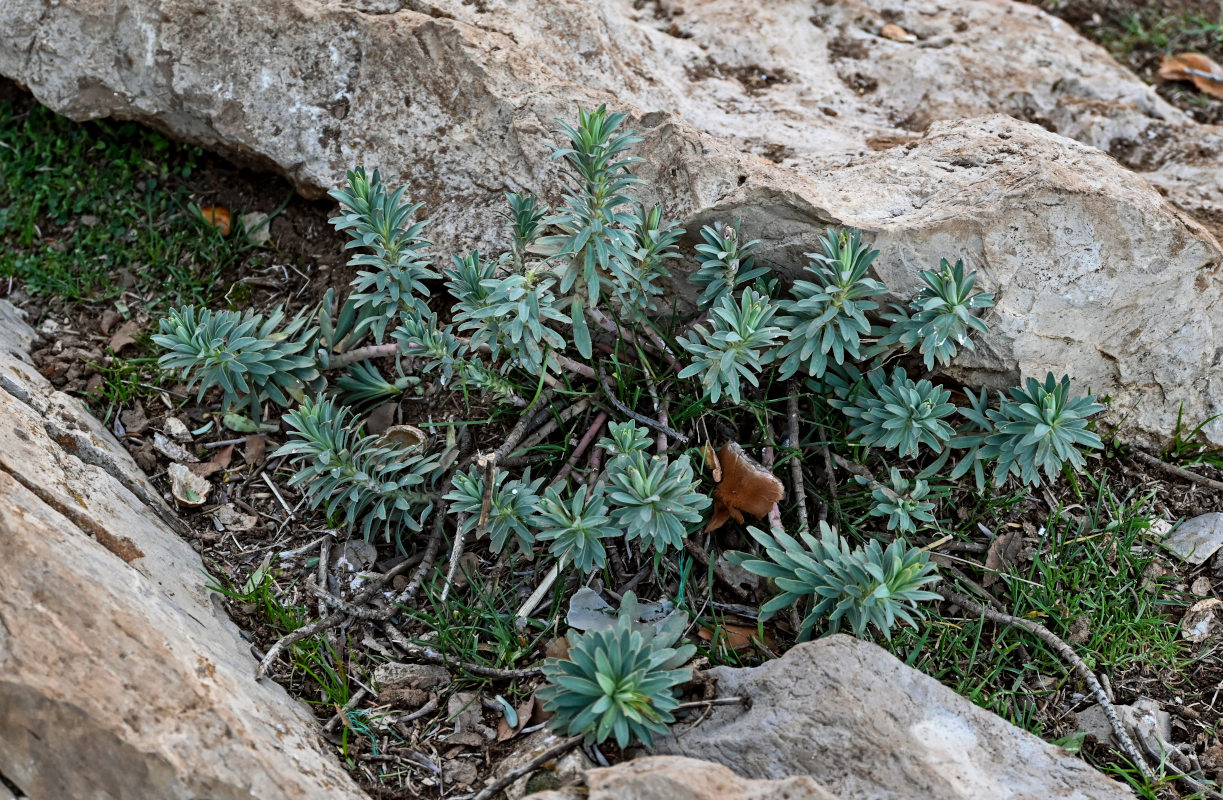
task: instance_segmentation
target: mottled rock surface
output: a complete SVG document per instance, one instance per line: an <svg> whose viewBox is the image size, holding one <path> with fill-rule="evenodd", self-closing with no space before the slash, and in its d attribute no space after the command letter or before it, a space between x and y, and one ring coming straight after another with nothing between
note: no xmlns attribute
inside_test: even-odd
<svg viewBox="0 0 1223 800"><path fill-rule="evenodd" d="M670 735L656 741L652 753L681 755L725 764L745 778L764 779L810 776L842 800L903 800L916 797L945 800L1120 800L1133 797L1128 790L1070 754L980 708L924 674L909 667L876 645L841 634L794 647L781 658L755 668L714 668L719 697L749 697L751 707L715 706L707 719L694 727L674 726Z"/></svg>
<svg viewBox="0 0 1223 800"><path fill-rule="evenodd" d="M742 218L746 231L765 242L763 261L793 275L831 224L862 226L883 251L875 265L900 293L913 290L918 268L933 268L941 257L963 258L1001 299L981 356L961 363L964 376L996 387L1053 370L1114 399L1112 415L1129 435L1149 442L1171 435L1180 410L1193 425L1223 411L1223 334L1217 328L1223 294L1217 234L1223 220L1223 133L1192 121L1067 25L1031 6L1006 0L745 5L727 0L488 2L371 0L157 0L8 1L0 10L0 73L16 79L51 107L79 119L108 115L136 119L247 162L277 168L310 194L336 186L356 163L377 166L410 185L434 222L429 232L443 253L489 246L505 238L496 213L506 190L532 189L558 199L549 140L556 121L603 102L626 112L642 135L640 173L694 237L701 223ZM883 23L896 22L918 38L909 44L880 36ZM1223 444L1223 417L1203 428L1212 441ZM998 121L997 112L1031 124Z"/></svg>
<svg viewBox="0 0 1223 800"><path fill-rule="evenodd" d="M168 528L169 513L124 450L77 401L51 389L22 354L32 335L9 303L0 300L0 582L0 773L33 800L144 797L171 798L364 798L319 738L309 712L273 682L254 683L250 649L206 588L207 575L197 554Z"/></svg>
<svg viewBox="0 0 1223 800"><path fill-rule="evenodd" d="M836 795L831 794L810 777L802 776L772 780L742 778L723 765L695 759L672 756L655 756L635 759L612 767L588 770L583 777L584 789L575 787L531 794L527 800L669 800L836 800Z"/></svg>

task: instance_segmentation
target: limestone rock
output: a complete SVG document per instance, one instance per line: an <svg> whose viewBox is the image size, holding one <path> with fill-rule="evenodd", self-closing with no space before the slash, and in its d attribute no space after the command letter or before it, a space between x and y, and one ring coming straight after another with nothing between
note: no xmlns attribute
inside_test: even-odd
<svg viewBox="0 0 1223 800"><path fill-rule="evenodd" d="M897 800L914 797L948 800L986 798L1006 800L1122 800L1133 795L1080 760L980 708L924 674L905 665L877 646L843 634L796 646L779 659L751 669L714 668L719 697L748 697L751 707L715 706L708 718L693 728L678 723L668 736L656 740L652 753L680 755L717 762L748 778L763 779L810 776L843 800Z"/></svg>
<svg viewBox="0 0 1223 800"><path fill-rule="evenodd" d="M0 301L0 565L0 746L0 773L32 798L324 798L364 797L319 740L308 712L273 682L254 683L250 650L206 588L207 577L197 553L169 530L160 515L169 513L119 445L76 401L52 390L20 353L30 335L7 302Z"/></svg>
<svg viewBox="0 0 1223 800"><path fill-rule="evenodd" d="M583 793L572 789L557 790L530 795L526 800L577 800L584 797L592 800L745 800L835 800L835 796L806 775L773 780L741 778L725 766L696 759L672 756L655 756L635 759L607 768L588 770L583 777L587 792Z"/></svg>
<svg viewBox="0 0 1223 800"><path fill-rule="evenodd" d="M995 386L1066 371L1078 387L1109 395L1123 434L1150 444L1171 434L1180 411L1193 424L1223 412L1220 249L1213 234L1223 230L1223 131L1196 124L1067 25L1030 5L1004 0L917 3L853 0L828 4L744 4L730 0L549 0L545 3L381 0L121 0L119 7L82 0L10 0L0 8L0 72L29 87L42 102L77 119L105 116L133 118L249 163L277 168L313 196L343 182L345 170L363 163L409 185L433 221L429 234L442 254L504 243L504 223L497 218L506 190L529 189L559 199L549 141L557 121L604 102L627 113L641 135L639 172L671 215L684 219L691 244L706 222L741 218L746 232L765 243L760 261L793 276L829 224L856 225L883 250L875 268L902 295L914 290L917 270L962 257L1001 302L989 318L995 329L977 355L960 360L960 376ZM918 37L914 44L882 35L888 22ZM1202 432L1223 444L1222 416ZM1142 174L1136 177L1093 146ZM995 112L1032 123L1001 122Z"/></svg>

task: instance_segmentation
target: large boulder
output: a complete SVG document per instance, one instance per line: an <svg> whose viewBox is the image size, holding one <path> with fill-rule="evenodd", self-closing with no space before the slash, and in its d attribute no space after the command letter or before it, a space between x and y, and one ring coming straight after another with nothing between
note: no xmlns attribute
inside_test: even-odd
<svg viewBox="0 0 1223 800"><path fill-rule="evenodd" d="M633 759L608 768L587 770L583 775L583 786L546 791L529 795L527 800L836 800L836 796L830 793L808 775L772 780L757 780L742 778L723 765L701 760L674 756L657 756Z"/></svg>
<svg viewBox="0 0 1223 800"><path fill-rule="evenodd" d="M717 680L718 697L744 697L745 705L714 706L707 718L694 725L676 724L668 735L656 740L651 752L684 756L724 764L744 778L769 781L808 775L842 800L902 800L919 797L934 800L1128 800L1133 794L1077 758L982 709L873 644L843 634L796 646L782 657L754 668L716 667L709 674Z"/></svg>
<svg viewBox="0 0 1223 800"><path fill-rule="evenodd" d="M273 682L255 683L250 649L209 591L201 558L165 522L173 517L124 450L78 401L52 390L22 354L32 335L9 303L0 300L0 572L0 774L34 800L137 798L364 798L320 739L309 711Z"/></svg>
<svg viewBox="0 0 1223 800"><path fill-rule="evenodd" d="M312 195L342 183L345 170L358 163L383 167L426 203L440 250L487 248L505 236L495 215L505 190L530 189L557 198L549 144L556 121L603 102L627 112L642 137L640 174L691 233L713 218L741 219L749 234L766 242L763 261L793 275L829 224L861 226L883 251L876 268L900 293L914 289L916 268L933 268L941 257L963 258L1001 300L980 355L960 363L964 376L998 386L1054 370L1113 398L1113 415L1130 435L1149 440L1169 436L1180 413L1193 424L1223 411L1223 334L1214 328L1223 295L1217 221L1222 219L1220 131L1195 124L1068 26L1029 5L1002 0L895 4L883 0L745 5L730 0L636 3L631 0L550 0L546 3L370 0L122 0L118 5L82 0L10 0L0 8L0 73L16 79L52 108L79 119L102 116L133 118L253 164L274 166ZM918 38L914 43L882 37L884 22L898 23ZM1214 442L1223 444L1223 416L1203 429ZM1032 124L998 120L999 112Z"/></svg>

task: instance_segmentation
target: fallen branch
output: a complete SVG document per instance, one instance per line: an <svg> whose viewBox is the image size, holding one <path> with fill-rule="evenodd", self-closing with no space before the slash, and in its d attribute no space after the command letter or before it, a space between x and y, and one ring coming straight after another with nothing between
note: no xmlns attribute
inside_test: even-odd
<svg viewBox="0 0 1223 800"><path fill-rule="evenodd" d="M964 595L939 586L936 591L946 600L959 606L968 613L980 616L995 622L1027 630L1053 649L1070 665L1091 690L1109 722L1124 752L1147 780L1151 780L1151 771L1142 754L1129 735L1100 683L1087 665L1070 646L1041 624L1032 620L1018 617L991 609Z"/></svg>
<svg viewBox="0 0 1223 800"><path fill-rule="evenodd" d="M590 404L589 399L584 398L569 406L543 424L521 443L520 450L529 450L537 445L554 432L563 424L586 410ZM521 456L512 456L501 461L501 465L506 467L515 466L521 460Z"/></svg>
<svg viewBox="0 0 1223 800"><path fill-rule="evenodd" d="M626 416L656 432L661 433L675 440L680 444L685 446L690 442L689 437L673 429L650 418L633 411L623 404L614 394L608 384L608 379L602 362L599 362L599 384L604 394L614 408Z"/></svg>
<svg viewBox="0 0 1223 800"><path fill-rule="evenodd" d="M560 484L572 471L580 458L603 427L609 417L605 411L599 411L593 423L578 443L573 451L554 479L550 482L549 487Z"/></svg>
<svg viewBox="0 0 1223 800"><path fill-rule="evenodd" d="M540 754L527 763L511 771L494 781L486 785L476 794L462 796L456 800L489 800L504 788L523 776L529 774L548 762L557 758L575 747L582 742L584 735L579 734L564 740Z"/></svg>
<svg viewBox="0 0 1223 800"><path fill-rule="evenodd" d="M405 604L414 597L427 573L432 567L441 543L445 513L445 501L439 501L434 529L421 561L408 586L392 600L391 605L387 608L367 616L370 612L359 607L369 600L392 578L410 568L412 561L402 562L371 581L368 587L350 601L344 601L325 591L319 596L326 601L344 603L346 608L360 612L352 613L346 610L339 610L291 632L280 638L267 652L258 665L254 675L256 681L261 680L281 653L288 647L339 624L354 616L375 620L389 619L395 612L397 606ZM311 583L307 580L306 585L311 588Z"/></svg>
<svg viewBox="0 0 1223 800"><path fill-rule="evenodd" d="M543 674L542 669L537 667L517 669L502 669L466 662L453 660L435 649L412 642L392 624L387 623L382 628L394 644L410 656L448 667L460 669L482 677L508 680L537 677Z"/></svg>
<svg viewBox="0 0 1223 800"><path fill-rule="evenodd" d="M1130 451L1135 458L1168 474L1217 491L1223 491L1223 483L1167 463L1141 450L1135 448Z"/></svg>
<svg viewBox="0 0 1223 800"><path fill-rule="evenodd" d="M797 500L797 508L800 534L808 533L810 529L806 501L806 496L801 455L801 439L799 425L799 413L798 406L797 381L793 381L787 403L788 427L788 436L793 453L790 464L793 497Z"/></svg>

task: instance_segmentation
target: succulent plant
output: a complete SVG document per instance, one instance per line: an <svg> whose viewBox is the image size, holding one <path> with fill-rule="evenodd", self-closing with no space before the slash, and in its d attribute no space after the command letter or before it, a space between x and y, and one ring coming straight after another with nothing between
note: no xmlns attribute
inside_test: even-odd
<svg viewBox="0 0 1223 800"><path fill-rule="evenodd" d="M766 561L733 551L726 557L751 573L772 579L783 592L762 605L761 618L766 619L804 599L811 604L799 630L799 640L808 639L819 621L827 617L829 634L837 632L847 622L855 636L862 637L871 624L888 639L897 621L912 625L922 614L917 603L938 598L938 594L920 588L939 579L925 551L911 547L898 538L884 552L876 539L853 551L847 542L820 521L820 539L806 532L800 534L801 542L778 529L768 533L753 527L747 531L764 549Z"/></svg>
<svg viewBox="0 0 1223 800"><path fill-rule="evenodd" d="M820 378L828 367L829 359L840 366L848 358L857 362L861 357L861 337L870 333L871 325L864 313L879 307L870 298L887 292L883 284L864 276L878 252L861 243L859 231L826 234L821 240L823 254L807 254L812 259L807 268L816 281L796 281L791 289L793 299L780 302L781 313L776 322L787 332L788 340L778 353L780 378L788 378L802 369L815 378Z"/></svg>
<svg viewBox="0 0 1223 800"><path fill-rule="evenodd" d="M640 451L615 458L607 467L608 499L613 504L612 519L614 524L624 529L626 541L640 539L655 552L681 548L688 527L700 524L702 511L710 505L710 498L700 491L689 458L685 455L672 462L661 456L650 458Z"/></svg>
<svg viewBox="0 0 1223 800"><path fill-rule="evenodd" d="M898 468L893 467L890 471L890 486L875 485L871 493L875 502L870 511L871 516L886 516L888 531L898 529L902 533L916 532L916 523L935 524L935 519L932 513L935 504L923 499L930 495L930 487L926 481L918 478L911 482L902 476ZM859 477L858 482L870 482L866 479Z"/></svg>
<svg viewBox="0 0 1223 800"><path fill-rule="evenodd" d="M926 286L911 300L909 310L894 305L892 312L883 315L891 324L877 344L877 351L882 351L896 344L908 350L916 347L922 355L927 370L933 370L936 361L943 365L948 364L961 346L971 350L976 348L969 337L973 331L987 332L987 325L972 313L973 309L993 307L994 294L974 290L976 272L964 273L963 261L957 260L953 268L946 259L941 259L939 272L921 271L921 276Z"/></svg>
<svg viewBox="0 0 1223 800"><path fill-rule="evenodd" d="M419 305L424 310L419 298L430 296L425 281L441 277L419 251L430 243L421 235L428 222L411 220L422 204L411 204L405 198L406 186L389 192L377 169L369 178L362 167L348 172L348 188L328 192L340 204L342 213L330 220L337 230L348 230L351 238L347 248L366 248L372 252L357 253L349 262L349 266L368 266L373 270L359 272L352 283L353 290L350 299L363 315L360 330L369 330L377 341L381 341L389 324L400 310Z"/></svg>
<svg viewBox="0 0 1223 800"><path fill-rule="evenodd" d="M704 289L698 299L698 306L702 309L708 309L718 303L724 296L732 295L738 287L768 273L768 268L755 266L754 252L761 243L757 240L742 242L738 224L731 226L716 221L713 225L703 227L700 233L704 242L695 247L697 260L700 267L690 278L691 282Z"/></svg>
<svg viewBox="0 0 1223 800"><path fill-rule="evenodd" d="M544 479L531 480L530 469L526 468L522 478L506 480L509 474L498 470L493 480L486 530L493 552L500 554L512 540L517 546L516 553L530 559L535 537L528 525L540 499L539 491ZM443 497L451 502L450 512L467 515L461 531L468 534L478 526L487 485L484 475L474 466L466 472L458 472L453 479L453 489Z"/></svg>
<svg viewBox="0 0 1223 800"><path fill-rule="evenodd" d="M784 330L769 323L778 309L767 297L748 287L743 292L737 305L731 295L724 295L710 314L712 332L699 325L680 341L681 346L694 356L693 362L679 373L680 379L700 375L707 398L716 403L724 393L735 403L741 402L741 379L758 386L758 374L764 366L772 362L775 355L774 346Z"/></svg>
<svg viewBox="0 0 1223 800"><path fill-rule="evenodd" d="M408 454L388 445L378 435L364 435L348 409L337 409L331 400L306 398L300 406L284 415L294 437L275 451L275 456L290 456L299 469L289 480L290 487L302 486L312 508L322 504L329 516L342 513L345 526L359 528L367 542L380 528L385 539L399 544L403 530L420 531L422 520L433 508L432 482L440 471L438 457L427 454Z"/></svg>
<svg viewBox="0 0 1223 800"><path fill-rule="evenodd" d="M542 541L551 541L550 553L563 563L571 563L585 575L606 565L606 551L600 539L621 535L620 530L611 525L602 484L592 488L582 485L567 502L556 487L549 488L539 502L533 524L539 531L537 538Z"/></svg>
<svg viewBox="0 0 1223 800"><path fill-rule="evenodd" d="M998 458L994 474L994 483L1000 486L1012 473L1029 485L1039 485L1041 469L1050 480L1055 480L1065 464L1080 472L1086 464L1080 448L1103 448L1099 435L1087 430L1088 418L1105 408L1092 397L1071 397L1069 377L1063 376L1060 382L1049 372L1043 384L1032 378L1027 379L1026 388L1010 389L1011 400L1002 400L998 409L986 412L996 431L986 436L980 450L980 458Z"/></svg>
<svg viewBox="0 0 1223 800"><path fill-rule="evenodd" d="M908 378L902 369L896 368L889 383L882 368L867 373L865 386L846 400L833 398L828 401L849 418L854 438L863 444L898 451L901 457L916 456L922 444L939 454L955 432L944 419L957 411L954 404L949 403L950 391L934 385L928 379L915 382Z"/></svg>
<svg viewBox="0 0 1223 800"><path fill-rule="evenodd" d="M278 331L284 319L283 309L277 308L266 318L261 314L200 310L189 307L172 310L159 324L160 333L153 335L152 340L169 351L159 358L159 366L166 370L180 370L190 387L199 384L199 397L215 386L222 390L222 409L233 410L245 403L255 421L260 418L260 406L266 399L285 407L322 387L323 383L314 354L317 330L306 326L306 316L299 315Z"/></svg>
<svg viewBox="0 0 1223 800"><path fill-rule="evenodd" d="M542 670L548 683L536 695L553 715L548 724L555 730L568 735L584 734L588 742L601 743L612 736L622 749L637 741L652 747L654 734L665 733L678 705L674 688L690 680L692 671L681 667L696 653L693 644L674 646L686 628L687 614L675 613L657 631L648 627L634 629L636 598L631 590L624 595L615 628L569 634L569 652L565 659L547 659Z"/></svg>

